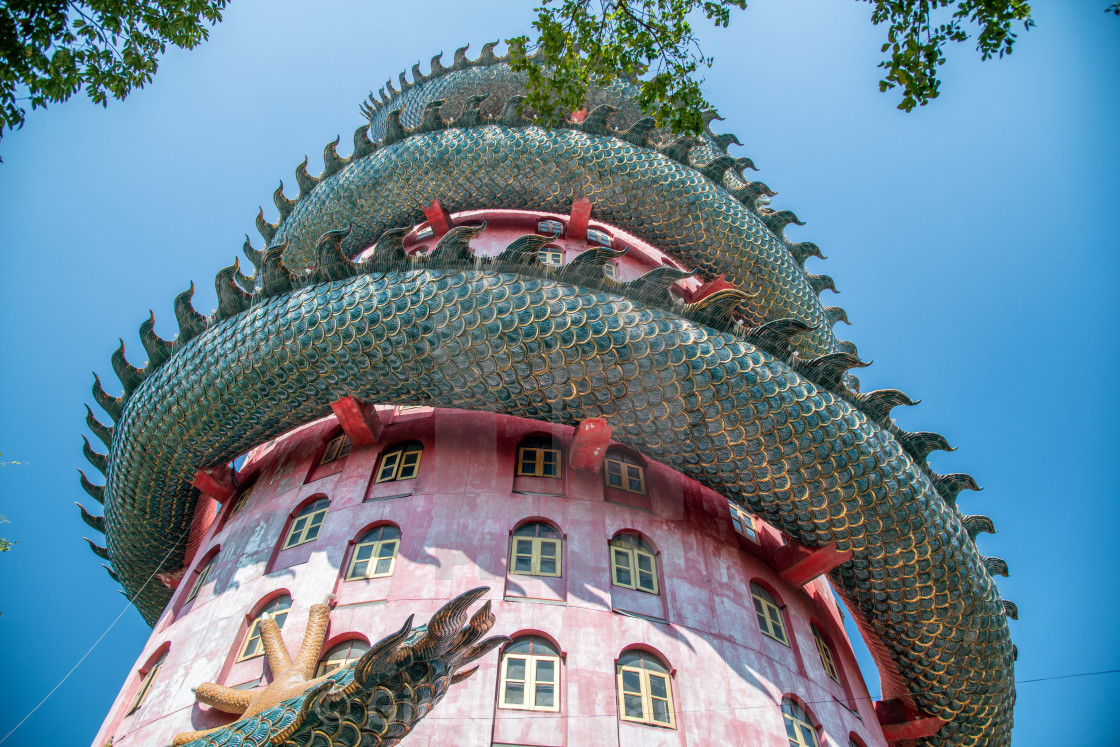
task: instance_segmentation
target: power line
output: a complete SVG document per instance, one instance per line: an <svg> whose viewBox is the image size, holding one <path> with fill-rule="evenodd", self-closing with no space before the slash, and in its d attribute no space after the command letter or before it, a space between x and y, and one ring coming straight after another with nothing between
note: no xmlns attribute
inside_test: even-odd
<svg viewBox="0 0 1120 747"><path fill-rule="evenodd" d="M11 730L0 739L0 744L2 744L45 703L64 683L85 660L108 634L133 603L133 601L146 587L160 570L177 545L178 541L171 547L152 573L132 598L127 601L125 606L105 630L62 678L31 711L26 714ZM188 529L179 537L180 541L186 537Z"/></svg>

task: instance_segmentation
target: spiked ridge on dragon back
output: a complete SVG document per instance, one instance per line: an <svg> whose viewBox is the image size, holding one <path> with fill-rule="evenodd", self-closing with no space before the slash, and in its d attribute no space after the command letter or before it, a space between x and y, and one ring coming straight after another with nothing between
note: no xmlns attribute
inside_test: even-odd
<svg viewBox="0 0 1120 747"><path fill-rule="evenodd" d="M847 317L816 297L833 282L803 269L818 247L787 242L782 231L797 216L763 206L773 191L742 176L752 162L726 154L732 135L671 139L639 115L632 87L620 80L592 92L587 118L561 129L543 130L519 112L519 79L488 44L477 62L460 51L450 69L439 63L364 107L371 124L356 131L354 155L343 159L329 143L322 176L308 175L306 158L296 171L299 197L274 196L281 222L257 221L269 248L244 250L256 271L248 277L237 263L217 273L218 311L206 318L190 305L193 286L174 301L180 336L171 342L157 337L152 316L140 328L149 363L141 369L126 361L123 342L111 359L124 393L113 397L96 380L92 394L116 425L86 420L109 454L83 447L88 460L107 476L103 488L82 477L83 488L106 508L104 519L81 511L87 524L107 534L107 548L90 543L150 623L168 601L166 590L143 585L168 553L178 562L197 495L189 484L193 473L327 412L330 401L348 395L380 402L416 401L567 423L605 416L619 440L726 495L808 546L834 542L855 556L831 575L865 632L882 642L922 709L949 722L928 745L1008 744L1011 725L1013 652L1006 621L1016 608L1001 598L991 574L1007 575L1005 562L978 554L974 538L995 528L986 516L962 516L955 506L959 491L978 488L969 475L936 475L924 461L931 451L950 447L939 434L902 432L889 417L892 407L914 402L896 389L861 394L850 369L862 365L852 344L835 339L831 326ZM424 257L406 255L401 241L410 226L424 219L420 205L436 198L452 213L488 207L562 213L578 197L591 197L598 219L629 231L707 276L724 274L735 287L688 305L669 292L688 273L664 267L629 283L616 282L601 272L612 251L594 248L562 268L549 267L535 257L549 237L523 236L494 258L475 257L469 243L482 226L456 226ZM607 382L607 368L622 372L622 384ZM350 260L372 244L366 260Z"/></svg>

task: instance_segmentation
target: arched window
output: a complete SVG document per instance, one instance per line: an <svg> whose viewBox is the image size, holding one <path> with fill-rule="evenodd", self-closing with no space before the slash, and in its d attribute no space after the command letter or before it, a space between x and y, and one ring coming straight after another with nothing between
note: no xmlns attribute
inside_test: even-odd
<svg viewBox="0 0 1120 747"><path fill-rule="evenodd" d="M264 654L264 649L260 627L261 616L265 613L269 613L278 626L282 630L292 603L290 596L282 595L268 602L260 611L251 624L237 661L244 661Z"/></svg>
<svg viewBox="0 0 1120 747"><path fill-rule="evenodd" d="M788 646L789 642L785 629L780 608L772 595L759 584L752 582L750 588L758 620L762 633Z"/></svg>
<svg viewBox="0 0 1120 747"><path fill-rule="evenodd" d="M557 220L551 219L541 219L538 223L538 233L548 236L552 236L557 237L562 235L564 228L563 223Z"/></svg>
<svg viewBox="0 0 1120 747"><path fill-rule="evenodd" d="M550 525L538 522L525 524L513 531L510 566L512 574L557 577L561 575L561 546L562 540L560 532Z"/></svg>
<svg viewBox="0 0 1120 747"><path fill-rule="evenodd" d="M620 534L610 541L612 583L617 586L633 589L654 594L658 593L658 580L656 555L653 549L638 537L630 534Z"/></svg>
<svg viewBox="0 0 1120 747"><path fill-rule="evenodd" d="M522 441L518 450L518 457L517 476L535 476L555 478L561 477L562 469L562 452L559 444L547 437L532 437Z"/></svg>
<svg viewBox="0 0 1120 747"><path fill-rule="evenodd" d="M334 646L320 661L316 673L317 678L337 671L358 660L369 649L371 645L360 639L348 639Z"/></svg>
<svg viewBox="0 0 1120 747"><path fill-rule="evenodd" d="M383 525L366 532L356 542L346 576L346 580L367 579L392 575L400 542L401 533L397 527L390 525Z"/></svg>
<svg viewBox="0 0 1120 747"><path fill-rule="evenodd" d="M758 536L754 517L739 505L728 499L729 507L733 524L736 531L740 534L754 542L758 542Z"/></svg>
<svg viewBox="0 0 1120 747"><path fill-rule="evenodd" d="M411 441L393 447L383 454L379 465L375 482L379 483L414 479L417 475L423 448L419 442Z"/></svg>
<svg viewBox="0 0 1120 747"><path fill-rule="evenodd" d="M143 676L140 686L130 705L126 715L130 715L138 710L142 705L166 657L166 650L155 662L150 665L146 672L141 672Z"/></svg>
<svg viewBox="0 0 1120 747"><path fill-rule="evenodd" d="M505 649L502 660L499 708L547 711L558 711L560 706L559 699L559 678L560 660L559 653L551 643L538 636L526 636L513 640Z"/></svg>
<svg viewBox="0 0 1120 747"><path fill-rule="evenodd" d="M191 601L196 597L207 581L218 554L215 550L196 572L194 581L188 594L184 599L184 603Z"/></svg>
<svg viewBox="0 0 1120 747"><path fill-rule="evenodd" d="M559 266L563 264L563 250L554 246L550 246L538 250L538 257L539 261L545 264L553 266Z"/></svg>
<svg viewBox="0 0 1120 747"><path fill-rule="evenodd" d="M286 549L312 541L316 538L329 506L329 500L324 497L310 503L297 513L291 523L288 534L281 549Z"/></svg>
<svg viewBox="0 0 1120 747"><path fill-rule="evenodd" d="M668 668L656 657L644 651L633 650L624 653L618 660L617 677L620 706L620 718L624 720L671 728L675 728L675 721L670 677Z"/></svg>
<svg viewBox="0 0 1120 747"><path fill-rule="evenodd" d="M604 231L592 228L587 228L587 239L588 243L595 244L606 247L610 247L612 243L612 239L611 235Z"/></svg>
<svg viewBox="0 0 1120 747"><path fill-rule="evenodd" d="M621 449L610 449L606 456L604 473L606 484L610 487L621 489L630 492L645 495L646 489L644 467L638 458Z"/></svg>
<svg viewBox="0 0 1120 747"><path fill-rule="evenodd" d="M790 747L819 747L819 743L816 730L809 715L802 706L787 696L782 700L782 710L785 722Z"/></svg>
<svg viewBox="0 0 1120 747"><path fill-rule="evenodd" d="M231 518L241 511L247 504L252 492L252 488L247 488L241 492L231 510L230 517Z"/></svg>
<svg viewBox="0 0 1120 747"><path fill-rule="evenodd" d="M340 433L331 439L328 443L320 459L319 464L324 465L346 457L350 453L352 446L349 437L344 433Z"/></svg>
<svg viewBox="0 0 1120 747"><path fill-rule="evenodd" d="M813 625L812 630L816 646L824 669L827 675L833 680L839 684L840 682L839 673L834 658L831 647L817 627Z"/></svg>

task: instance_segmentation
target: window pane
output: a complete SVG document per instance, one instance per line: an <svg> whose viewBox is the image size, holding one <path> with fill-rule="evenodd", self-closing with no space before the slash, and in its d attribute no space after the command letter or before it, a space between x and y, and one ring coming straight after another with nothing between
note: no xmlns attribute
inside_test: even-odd
<svg viewBox="0 0 1120 747"><path fill-rule="evenodd" d="M623 586L632 587L633 585L631 566L631 557L628 551L617 548L612 548L612 554L614 566L616 584Z"/></svg>
<svg viewBox="0 0 1120 747"><path fill-rule="evenodd" d="M392 558L382 558L377 561L374 574L378 576L388 575L390 573L392 566Z"/></svg>
<svg viewBox="0 0 1120 747"><path fill-rule="evenodd" d="M535 699L534 706L545 708L550 708L554 706L554 686L550 684L545 685L537 684L535 688Z"/></svg>
<svg viewBox="0 0 1120 747"><path fill-rule="evenodd" d="M507 679L510 680L524 681L526 678L526 659L519 657L507 657Z"/></svg>
<svg viewBox="0 0 1120 747"><path fill-rule="evenodd" d="M804 744L809 745L812 747L816 747L817 743L815 731L812 729L804 725L800 725L800 728Z"/></svg>
<svg viewBox="0 0 1120 747"><path fill-rule="evenodd" d="M416 475L418 466L420 460L421 452L417 451L411 451L404 454L397 478L399 480L413 479Z"/></svg>
<svg viewBox="0 0 1120 747"><path fill-rule="evenodd" d="M668 702L664 700L653 699L651 702L652 710L652 718L655 722L667 724L671 722L669 712Z"/></svg>
<svg viewBox="0 0 1120 747"><path fill-rule="evenodd" d="M559 547L559 543L554 540L547 539L543 539L539 541L540 549L541 558L554 558L558 556Z"/></svg>
<svg viewBox="0 0 1120 747"><path fill-rule="evenodd" d="M667 681L664 677L652 674L648 674L651 690L651 695L656 698L666 699L668 697L667 692Z"/></svg>
<svg viewBox="0 0 1120 747"><path fill-rule="evenodd" d="M506 684L504 704L509 705L524 705L524 691L525 687L524 683L507 682Z"/></svg>
<svg viewBox="0 0 1120 747"><path fill-rule="evenodd" d="M539 659L536 661L535 680L538 683L555 683L555 661L548 659Z"/></svg>
<svg viewBox="0 0 1120 747"><path fill-rule="evenodd" d="M367 560L371 557L374 548L374 544L366 544L358 546L355 552L355 559L360 560Z"/></svg>
<svg viewBox="0 0 1120 747"><path fill-rule="evenodd" d="M541 575L557 575L557 562L555 558L541 557L539 565L539 571Z"/></svg>
<svg viewBox="0 0 1120 747"><path fill-rule="evenodd" d="M644 712L642 704L642 697L638 695L625 694L623 699L624 701L624 712L626 716L638 719L644 719Z"/></svg>
<svg viewBox="0 0 1120 747"><path fill-rule="evenodd" d="M561 533L552 526L545 524L537 524L538 532L538 536L549 538L559 538Z"/></svg>
<svg viewBox="0 0 1120 747"><path fill-rule="evenodd" d="M640 672L628 670L623 670L622 675L622 684L624 693L641 693L641 681Z"/></svg>
<svg viewBox="0 0 1120 747"><path fill-rule="evenodd" d="M656 592L656 586L654 574L643 571L639 571L638 576L638 588L649 592Z"/></svg>
<svg viewBox="0 0 1120 747"><path fill-rule="evenodd" d="M352 568L349 574L351 578L364 578L366 575L368 567L368 561L360 561L353 563Z"/></svg>
<svg viewBox="0 0 1120 747"><path fill-rule="evenodd" d="M395 541L385 541L380 544L378 555L379 558L391 558L395 555L398 543Z"/></svg>

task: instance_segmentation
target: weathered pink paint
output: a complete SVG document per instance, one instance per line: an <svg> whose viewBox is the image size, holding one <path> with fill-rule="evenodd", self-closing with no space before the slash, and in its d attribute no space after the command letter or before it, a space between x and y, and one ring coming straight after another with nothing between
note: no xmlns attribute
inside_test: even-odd
<svg viewBox="0 0 1120 747"><path fill-rule="evenodd" d="M317 465L326 441L341 430L334 415L302 427L251 451L237 479L253 482L251 495L235 517L230 500L210 526L191 567L156 626L93 745L167 745L175 733L228 723L232 718L196 704L190 689L207 680L231 686L270 677L262 658L236 662L253 616L277 594L293 598L282 636L293 650L300 642L310 605L336 594L327 647L352 636L375 642L414 613L421 622L453 596L485 584L497 618L494 633L542 635L562 652L559 714L497 709L499 656L489 655L472 678L454 688L406 740L405 745L530 745L541 747L600 745L765 745L787 747L780 701L789 694L809 705L823 746L846 747L852 734L870 747L887 744L843 629L834 595L823 578L798 589L784 580L767 559L782 540L776 531L760 523L760 545L735 534L724 498L663 465L644 460L648 495L638 496L604 486L603 474L567 468L559 479L514 476L518 443L533 435L550 435L570 453L575 429L504 416L442 409L377 407L381 437L334 464ZM671 669L677 728L668 730L619 720L615 662L630 647L655 652ZM546 521L563 533L562 577L552 579L509 573L510 535L522 522ZM612 587L607 543L619 532L637 533L657 551L660 595ZM387 522L401 528L401 544L394 572L387 578L343 581L355 540L371 528ZM381 453L407 440L424 446L417 478L379 484L373 481ZM748 589L752 580L764 585L782 606L791 647L761 635ZM320 495L332 502L316 540L280 551L292 514ZM827 677L813 641L813 625L830 640L842 682ZM142 707L125 715L145 673L166 650L166 657ZM196 599L184 602L200 567L213 556L216 562Z"/></svg>

